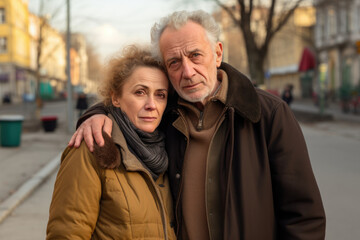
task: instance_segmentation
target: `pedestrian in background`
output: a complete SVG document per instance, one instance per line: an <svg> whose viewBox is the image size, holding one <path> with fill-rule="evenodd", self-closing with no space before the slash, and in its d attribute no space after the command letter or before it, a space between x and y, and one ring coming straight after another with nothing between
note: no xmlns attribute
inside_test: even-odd
<svg viewBox="0 0 360 240"><path fill-rule="evenodd" d="M79 148L67 148L63 153L60 167L56 180L49 213L49 220L47 228L47 239L161 239L170 240L175 239L175 234L172 226L174 221L171 196L167 174L168 158L165 148L164 136L157 128L160 122L167 103L169 81L164 72L163 66L151 56L150 48L131 46L124 50L123 56L114 59L110 62L108 74L100 92L104 98L103 103L109 111L109 116L113 122L113 128L111 138L104 132L105 143L103 147L96 147L93 155L83 143Z"/></svg>
<svg viewBox="0 0 360 240"><path fill-rule="evenodd" d="M211 15L201 11L188 12L180 11L167 16L154 25L151 31L152 48L155 55L162 60L173 87L177 94L169 97L168 109L164 115L162 126L167 137L166 146L169 157L169 178L176 209L177 236L181 239L263 240L287 239L316 240L323 240L325 236L325 215L319 190L311 166L305 141L300 127L288 105L280 99L254 86L248 78L227 63L222 62L223 46L219 41L220 29ZM103 141L101 134L103 127L107 131L111 131L111 125L106 124L109 120L106 116L97 114L107 114L106 108L100 104L89 109L79 121L78 125L84 122L76 131L69 143L77 148L83 137L91 150L94 140L101 145Z"/></svg>
<svg viewBox="0 0 360 240"><path fill-rule="evenodd" d="M79 118L83 113L88 107L88 102L87 97L85 93L81 92L78 97L77 100L76 108L79 112Z"/></svg>
<svg viewBox="0 0 360 240"><path fill-rule="evenodd" d="M293 100L293 96L292 92L293 88L293 85L289 84L287 84L284 89L283 93L282 94L282 98L289 106Z"/></svg>

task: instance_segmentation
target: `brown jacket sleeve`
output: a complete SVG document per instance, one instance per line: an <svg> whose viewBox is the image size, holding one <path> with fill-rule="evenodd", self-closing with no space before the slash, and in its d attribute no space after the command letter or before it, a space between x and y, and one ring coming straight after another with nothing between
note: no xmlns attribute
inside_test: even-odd
<svg viewBox="0 0 360 240"><path fill-rule="evenodd" d="M76 129L86 120L92 116L96 114L102 114L106 115L108 114L108 110L106 106L101 102L98 103L92 106L88 109L87 110L78 120L76 125Z"/></svg>
<svg viewBox="0 0 360 240"><path fill-rule="evenodd" d="M271 128L271 136L269 142L269 153L271 169L275 208L277 209L277 217L279 220L279 239L325 239L325 225L326 225L324 208L318 187L314 176L309 157L305 140L300 127L291 111L285 103L279 105L273 116L273 124Z"/></svg>
<svg viewBox="0 0 360 240"><path fill-rule="evenodd" d="M70 240L77 239L90 239L95 228L100 208L100 202L102 190L101 183L101 173L97 165L94 155L88 149L83 141L79 149L67 147L62 155L60 168L55 182L53 195L49 211L49 219L47 227L47 234L46 239L66 239Z"/></svg>

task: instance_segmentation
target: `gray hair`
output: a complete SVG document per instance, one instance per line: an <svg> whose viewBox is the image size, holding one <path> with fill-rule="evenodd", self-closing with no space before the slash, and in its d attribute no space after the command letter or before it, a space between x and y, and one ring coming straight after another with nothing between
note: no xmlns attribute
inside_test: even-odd
<svg viewBox="0 0 360 240"><path fill-rule="evenodd" d="M215 51L215 45L219 40L220 32L220 28L213 17L209 14L202 10L195 11L181 11L175 12L165 17L161 18L159 22L154 24L151 30L151 39L152 53L155 58L162 62L163 60L160 50L159 42L162 34L167 27L170 27L175 29L179 29L183 26L189 21L191 21L200 25L204 28L213 49Z"/></svg>

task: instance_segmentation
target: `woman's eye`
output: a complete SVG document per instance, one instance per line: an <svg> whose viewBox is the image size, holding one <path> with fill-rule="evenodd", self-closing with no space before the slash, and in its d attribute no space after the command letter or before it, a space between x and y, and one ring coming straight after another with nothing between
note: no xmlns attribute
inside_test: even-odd
<svg viewBox="0 0 360 240"><path fill-rule="evenodd" d="M145 91L141 90L139 90L134 93L137 95L144 95L145 93Z"/></svg>
<svg viewBox="0 0 360 240"><path fill-rule="evenodd" d="M166 98L166 94L164 93L158 93L157 96L164 99Z"/></svg>

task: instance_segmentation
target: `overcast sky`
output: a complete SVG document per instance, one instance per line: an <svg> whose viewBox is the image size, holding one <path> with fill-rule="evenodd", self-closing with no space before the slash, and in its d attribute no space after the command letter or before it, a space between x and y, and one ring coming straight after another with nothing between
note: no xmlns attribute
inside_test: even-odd
<svg viewBox="0 0 360 240"><path fill-rule="evenodd" d="M215 5L212 0L71 0L71 31L84 33L88 41L91 42L104 59L122 48L123 45L134 42L150 42L150 29L154 22L174 11L183 10L192 10L201 9L210 12L214 9ZM60 31L66 30L66 0L44 0L44 13L54 15L56 9L60 9L59 13L51 18L51 22L52 26ZM39 15L39 2L42 0L29 0L29 10L35 14Z"/></svg>

